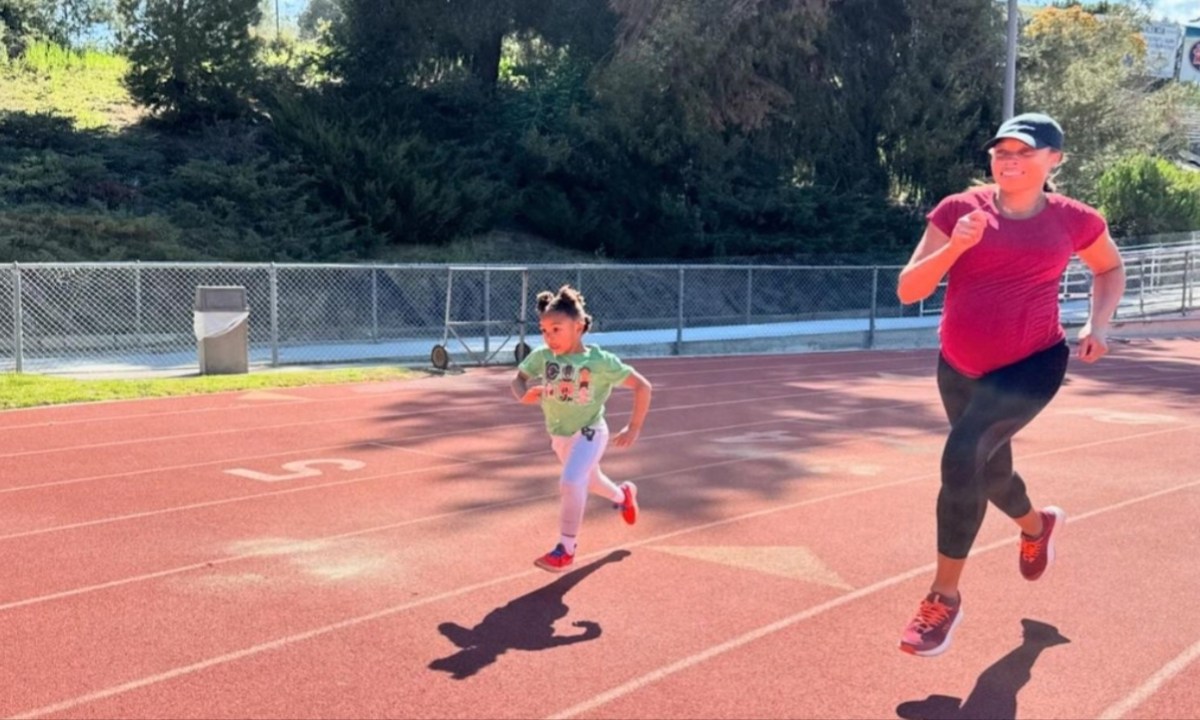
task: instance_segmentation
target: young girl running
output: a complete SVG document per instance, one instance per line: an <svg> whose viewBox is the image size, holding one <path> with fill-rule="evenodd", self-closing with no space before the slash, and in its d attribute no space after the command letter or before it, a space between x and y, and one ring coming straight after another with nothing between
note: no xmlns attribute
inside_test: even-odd
<svg viewBox="0 0 1200 720"><path fill-rule="evenodd" d="M1090 316L1079 332L1078 358L1087 364L1099 360L1108 351L1107 332L1126 283L1122 261L1101 214L1087 205L1053 192L1048 180L1063 157L1063 131L1056 121L1043 114L1029 113L1007 120L988 144L994 183L945 198L929 215L926 231L899 279L898 294L903 303L913 303L932 294L944 275L950 277L940 329L941 349L936 380L951 427L941 459L941 488L936 504L938 562L930 590L901 636L900 649L919 656L938 655L949 647L952 632L963 617L959 580L990 501L1020 527L1019 571L1026 580L1038 580L1054 560L1055 542L1067 518L1063 510L1053 506L1035 508L1023 480L1013 469L1011 438L1048 405L1063 383L1070 353L1059 317L1058 295L1060 280L1072 255L1078 256L1094 275Z"/></svg>
<svg viewBox="0 0 1200 720"><path fill-rule="evenodd" d="M536 566L558 573L571 566L577 551L577 540L589 491L611 500L629 525L636 522L638 513L637 488L631 481L615 485L598 467L610 437L604 416L605 404L613 387L620 386L634 390L632 414L627 425L611 439L618 448L630 447L637 440L651 401L651 383L613 354L582 341L593 320L585 311L583 295L566 284L556 293L546 291L537 295L537 307L544 346L532 351L521 363L511 385L514 396L524 404L541 403L552 447L564 467L560 477L561 506L559 540L555 548L535 561Z"/></svg>

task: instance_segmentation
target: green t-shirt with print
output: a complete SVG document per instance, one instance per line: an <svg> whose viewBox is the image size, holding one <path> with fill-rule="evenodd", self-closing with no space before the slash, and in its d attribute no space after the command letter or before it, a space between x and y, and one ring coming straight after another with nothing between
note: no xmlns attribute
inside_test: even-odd
<svg viewBox="0 0 1200 720"><path fill-rule="evenodd" d="M539 382L543 388L541 404L549 434L569 437L583 428L600 422L604 416L604 405L614 387L624 381L632 370L615 355L594 345L586 348L585 352L576 354L555 355L545 345L533 351L520 363L519 370Z"/></svg>

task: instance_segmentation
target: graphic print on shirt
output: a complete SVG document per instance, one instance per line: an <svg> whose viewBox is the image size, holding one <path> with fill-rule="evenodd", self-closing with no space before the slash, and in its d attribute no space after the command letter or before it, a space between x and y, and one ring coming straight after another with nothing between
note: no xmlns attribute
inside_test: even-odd
<svg viewBox="0 0 1200 720"><path fill-rule="evenodd" d="M578 401L583 404L589 403L590 397L590 370L585 366L580 368L579 373Z"/></svg>
<svg viewBox="0 0 1200 720"><path fill-rule="evenodd" d="M581 404L587 404L590 399L590 371L586 366L582 367L576 373L576 368L572 364L560 365L555 362L548 362L545 369L544 395L562 402L575 402Z"/></svg>

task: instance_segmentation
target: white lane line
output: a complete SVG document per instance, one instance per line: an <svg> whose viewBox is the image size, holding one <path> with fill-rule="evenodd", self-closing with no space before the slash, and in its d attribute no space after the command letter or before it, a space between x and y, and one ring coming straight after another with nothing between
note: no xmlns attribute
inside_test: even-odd
<svg viewBox="0 0 1200 720"><path fill-rule="evenodd" d="M657 407L655 411L656 415L682 410L693 410L726 405L773 401L781 399L793 399L828 394L843 391L839 389L826 389L791 394L762 397L742 398L734 400L674 406ZM539 419L534 421L466 428L458 430L447 430L404 437L405 442L434 438L440 438L466 434L474 434L506 429L543 427L544 421ZM103 475L0 489L0 494L25 491L34 489L114 478L130 475L174 469L168 467ZM244 459L252 459L304 453L305 449L280 453L250 456L238 459L210 461L182 466L182 468L199 467ZM316 450L359 447L370 443L356 442L316 448ZM395 449L408 449L412 452L420 451L395 445ZM621 417L626 413L617 413L611 417ZM906 404L924 404L914 401Z"/></svg>
<svg viewBox="0 0 1200 720"><path fill-rule="evenodd" d="M350 442L336 445L320 446L279 452L251 455L187 464L168 466L161 466L117 473L112 473L33 484L8 487L0 487L0 494L21 492L39 489L155 473L196 468L219 464L257 460L293 455L304 456L335 450L352 449L363 446L362 442ZM495 430L525 427L539 427L543 424L541 420L532 422L494 425L409 436L404 441L410 441ZM1041 417L1050 417L1070 411L1057 410L1052 407L1043 413ZM1150 398L1125 407L1138 407L1148 404L1158 404L1158 400ZM669 407L656 407L656 414L670 409ZM400 449L414 450L400 445L389 446ZM694 409L701 406L691 405L681 409ZM825 390L812 393L817 394L833 391ZM694 386L700 388L709 386Z"/></svg>
<svg viewBox="0 0 1200 720"><path fill-rule="evenodd" d="M396 478L421 473L426 473L472 465L481 465L537 456L553 457L546 449L528 452L471 460L462 460L449 463L401 471L395 471L258 493L140 512L36 529L0 536L0 541L16 539L52 533L213 507L241 502L378 480L388 478ZM657 434L643 437L644 441L723 431L763 425L793 422L786 418L771 418L750 422ZM841 414L849 415L861 412L875 412L885 408L874 407L854 409ZM913 405L918 403L899 403L889 407ZM794 447L780 453L792 451ZM543 425L539 420L535 425Z"/></svg>
<svg viewBox="0 0 1200 720"><path fill-rule="evenodd" d="M1192 663L1200 657L1200 642L1197 642L1164 666L1128 695L1112 705L1098 716L1098 720L1118 720L1142 704L1151 697L1165 684L1185 670Z"/></svg>
<svg viewBox="0 0 1200 720"><path fill-rule="evenodd" d="M236 405L195 408L175 411L113 415L61 420L46 420L18 425L0 425L0 430L28 429L67 425L111 422L132 419L158 418L214 412L227 412L241 410L259 411L263 408L299 404L295 401L253 405ZM412 385L423 378L409 380L380 381L406 385L390 392L365 394L356 392L329 398L303 398L303 404L317 405L337 402L341 404L354 400L362 400L369 405L371 401L395 396L410 392L428 392L432 390L453 390L453 387L430 388L428 384ZM803 372L814 367L832 366L836 368L889 362L883 358L831 360L798 365L795 361L738 366L739 373L785 369ZM169 401L180 399L158 397L79 403L71 403L7 410L2 412L12 414L46 412L68 408L152 401ZM714 368L674 371L658 371L653 373L655 378L720 372L723 368ZM477 378L484 385L494 382L498 389L505 387L510 379L510 374ZM818 376L838 376L846 373L836 371L822 371ZM369 386L374 383L356 383L351 386ZM926 360L920 367L934 367ZM242 394L250 391L229 391L234 394ZM918 358L905 358L905 361L914 361ZM293 390L297 388L282 388L279 390Z"/></svg>
<svg viewBox="0 0 1200 720"><path fill-rule="evenodd" d="M343 417L319 418L294 422L238 428L137 438L0 454L0 459L15 458L56 453L184 439L284 429L293 427L321 425L369 420L384 421L450 413L457 413L474 408L494 407L496 402L489 400L469 404L451 405L409 412L376 413ZM657 392L693 391L714 388L748 385L763 386L765 381L761 378L729 382L705 383L694 385L660 387ZM846 376L844 372L831 371L817 374L799 375L790 380L774 379L773 387L786 382L805 382L820 378L834 378ZM109 418L106 422L115 422L121 418ZM15 428L0 426L0 430L10 430ZM887 385L896 383L881 383L876 381L875 385ZM44 423L35 427L44 428ZM497 391L504 389L498 385Z"/></svg>
<svg viewBox="0 0 1200 720"><path fill-rule="evenodd" d="M454 589L420 600L402 604L210 658L21 713L15 718L32 718L60 712L220 665L399 613L409 609L456 597L509 581L541 574L541 569L522 572ZM681 670L851 601L932 571L936 566L931 563L878 582L766 626L655 671L600 695L552 717L567 717L584 712ZM909 478L744 514L674 531L581 556L580 560L597 559L622 548L645 546L671 538L822 502L912 482L920 478ZM1200 485L1200 481L1193 481L1103 507L1075 516L1075 523L1118 509ZM971 556L1012 545L1012 538L1007 538L976 549ZM1072 450L1131 439L1137 436L1093 442L1070 448ZM1059 454L1068 450L1062 448L1034 454L1040 456ZM673 474L677 469L661 474Z"/></svg>
<svg viewBox="0 0 1200 720"><path fill-rule="evenodd" d="M0 611L4 611L64 598L72 597L206 568L261 557L261 553L246 553L240 555L220 558L80 587L45 595L32 597L0 605ZM558 491L491 503L466 509L422 517L331 535L306 538L307 542L325 542L345 539L397 529L417 524L439 520L460 515L542 500L558 496ZM672 475L751 461L756 461L794 451L794 447L751 459L739 458L711 462L684 468L678 468L630 478L639 482ZM719 431L792 420L770 420L714 429ZM691 434L698 431L680 431L669 435L654 436L653 440L669 436L679 436ZM824 498L812 498L804 503L819 502ZM906 482L928 476L920 476L902 482ZM657 538L673 537L674 533ZM838 494L827 497L834 498L843 496ZM534 454L543 455L547 453L540 451ZM481 463L491 461L475 461Z"/></svg>
<svg viewBox="0 0 1200 720"><path fill-rule="evenodd" d="M933 573L937 563L930 563L885 579L773 622L649 672L548 717L556 720L575 717L630 694L675 674L834 609L921 576ZM1102 507L1074 516L1070 522L1074 524L1139 503L1200 486L1200 480L1193 481ZM999 549L1013 547L1013 538L1007 538L976 548L969 555L973 557Z"/></svg>

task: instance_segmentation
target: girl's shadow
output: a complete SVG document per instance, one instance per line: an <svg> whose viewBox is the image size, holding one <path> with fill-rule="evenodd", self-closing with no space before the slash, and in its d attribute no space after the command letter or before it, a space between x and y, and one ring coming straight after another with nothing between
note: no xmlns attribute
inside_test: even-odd
<svg viewBox="0 0 1200 720"><path fill-rule="evenodd" d="M474 675L509 650L539 651L596 639L602 634L598 623L584 620L575 621L571 624L582 629L581 633L565 636L555 635L554 622L568 615L569 609L564 600L565 594L582 580L606 564L620 561L631 555L629 551L619 550L564 575L548 585L511 601L487 614L479 624L469 629L451 622L440 623L437 630L461 650L452 655L432 661L428 668L449 673L453 679L463 680Z"/></svg>
<svg viewBox="0 0 1200 720"><path fill-rule="evenodd" d="M896 710L898 716L907 720L1015 720L1017 711L1017 694L1031 679L1032 668L1042 651L1050 647L1070 642L1053 625L1023 618L1024 642L988 668L981 674L967 699L963 701L956 697L933 695L922 701L913 701L900 704Z"/></svg>

